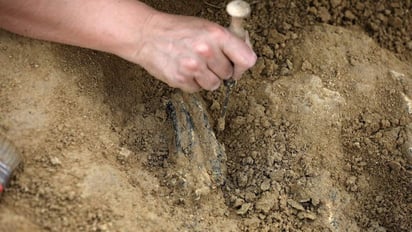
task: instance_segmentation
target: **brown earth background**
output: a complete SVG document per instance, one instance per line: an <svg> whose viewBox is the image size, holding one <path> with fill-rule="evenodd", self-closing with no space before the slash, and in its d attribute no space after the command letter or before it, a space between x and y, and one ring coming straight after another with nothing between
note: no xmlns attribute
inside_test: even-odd
<svg viewBox="0 0 412 232"><path fill-rule="evenodd" d="M412 4L410 0L364 1L334 0L276 1L251 1L252 14L246 25L259 58L256 65L238 83L230 100L226 129L216 137L226 148L228 171L224 185L195 200L180 194L179 185L170 173L174 168L169 147L173 128L166 114L166 103L174 90L153 78L138 66L108 54L21 37L4 31L0 31L0 132L7 135L22 153L25 160L0 200L0 231L374 231L412 231L412 25ZM146 2L156 8L167 12L199 16L227 26L229 19L225 12L225 2L215 0L201 1L153 1ZM210 114L217 120L223 100L224 88L217 91L202 93Z"/></svg>

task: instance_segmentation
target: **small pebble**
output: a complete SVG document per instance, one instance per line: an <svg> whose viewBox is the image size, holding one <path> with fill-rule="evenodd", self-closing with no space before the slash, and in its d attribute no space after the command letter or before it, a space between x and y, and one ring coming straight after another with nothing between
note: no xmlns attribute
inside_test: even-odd
<svg viewBox="0 0 412 232"><path fill-rule="evenodd" d="M389 72L390 76L397 79L402 78L403 78L406 76L402 73L400 73L394 70L390 70Z"/></svg>
<svg viewBox="0 0 412 232"><path fill-rule="evenodd" d="M330 21L332 17L331 16L327 8L323 7L320 7L318 10L318 16L320 17L321 21L326 23L326 22Z"/></svg>
<svg viewBox="0 0 412 232"><path fill-rule="evenodd" d="M330 3L333 8L334 8L340 5L342 0L330 0Z"/></svg>
<svg viewBox="0 0 412 232"><path fill-rule="evenodd" d="M263 181L260 187L262 191L266 191L270 189L270 181L271 180L267 179Z"/></svg>
<svg viewBox="0 0 412 232"><path fill-rule="evenodd" d="M50 160L51 164L54 165L60 165L61 163L61 161L56 157L51 157Z"/></svg>
<svg viewBox="0 0 412 232"><path fill-rule="evenodd" d="M345 17L350 20L352 20L356 19L356 17L350 10L346 10L345 13Z"/></svg>
<svg viewBox="0 0 412 232"><path fill-rule="evenodd" d="M312 196L311 201L313 205L314 206L318 206L320 203L320 198L317 196Z"/></svg>
<svg viewBox="0 0 412 232"><path fill-rule="evenodd" d="M409 41L406 45L409 50L412 50L412 41Z"/></svg>
<svg viewBox="0 0 412 232"><path fill-rule="evenodd" d="M317 218L315 214L310 212L299 212L297 216L298 216L298 218L302 220L304 219L308 219L313 221L314 220Z"/></svg>
<svg viewBox="0 0 412 232"><path fill-rule="evenodd" d="M290 72L290 70L286 67L282 67L280 71L280 74L284 76L288 75Z"/></svg>
<svg viewBox="0 0 412 232"><path fill-rule="evenodd" d="M250 191L249 191L247 192L246 192L245 196L245 200L248 202L252 202L256 200L256 194Z"/></svg>
<svg viewBox="0 0 412 232"><path fill-rule="evenodd" d="M392 27L397 28L401 28L403 25L402 19L401 19L398 17L393 17L395 18L391 18L389 21L389 23Z"/></svg>
<svg viewBox="0 0 412 232"><path fill-rule="evenodd" d="M274 52L270 46L268 45L264 45L262 49L262 54L267 57L269 58L273 58L274 56Z"/></svg>
<svg viewBox="0 0 412 232"><path fill-rule="evenodd" d="M284 22L283 25L283 29L287 31L289 31L292 27L293 26L288 23Z"/></svg>
<svg viewBox="0 0 412 232"><path fill-rule="evenodd" d="M266 66L265 64L265 60L262 58L258 58L258 59L255 65L252 69L252 72L253 76L257 77L261 75Z"/></svg>
<svg viewBox="0 0 412 232"><path fill-rule="evenodd" d="M102 224L98 225L99 232L100 231L107 231L108 230L108 226L105 224Z"/></svg>
<svg viewBox="0 0 412 232"><path fill-rule="evenodd" d="M211 110L214 111L222 109L221 108L220 103L218 101L214 100L213 101L213 102L211 106L210 107Z"/></svg>
<svg viewBox="0 0 412 232"><path fill-rule="evenodd" d="M293 63L288 59L286 59L286 63L289 70L293 70Z"/></svg>
<svg viewBox="0 0 412 232"><path fill-rule="evenodd" d="M238 209L236 213L239 215L243 215L247 213L251 207L253 205L250 203L244 203L239 210Z"/></svg>
<svg viewBox="0 0 412 232"><path fill-rule="evenodd" d="M302 68L301 66L302 71L308 71L312 70L312 64L306 60L304 60L302 64Z"/></svg>
<svg viewBox="0 0 412 232"><path fill-rule="evenodd" d="M233 204L233 207L236 208L240 207L244 204L244 200L240 198L236 198L236 199Z"/></svg>
<svg viewBox="0 0 412 232"><path fill-rule="evenodd" d="M295 201L292 199L288 199L287 201L288 205L297 210L301 211L305 211L304 207L299 203Z"/></svg>
<svg viewBox="0 0 412 232"><path fill-rule="evenodd" d="M260 211L266 214L272 209L278 209L278 193L272 192L266 192L264 193L263 193L261 198L255 203L256 210Z"/></svg>
<svg viewBox="0 0 412 232"><path fill-rule="evenodd" d="M381 195L377 195L379 196L376 196L375 200L378 202L382 202L383 198Z"/></svg>
<svg viewBox="0 0 412 232"><path fill-rule="evenodd" d="M317 13L317 9L314 7L310 7L308 10L309 13L316 15Z"/></svg>
<svg viewBox="0 0 412 232"><path fill-rule="evenodd" d="M278 68L278 66L274 60L269 59L265 59L265 67L264 69L267 75L269 76L273 74Z"/></svg>
<svg viewBox="0 0 412 232"><path fill-rule="evenodd" d="M389 161L388 164L391 169L396 171L400 171L402 168L402 167L399 162L393 161Z"/></svg>
<svg viewBox="0 0 412 232"><path fill-rule="evenodd" d="M125 160L133 153L128 149L123 147L122 148L121 147L118 155L118 159Z"/></svg>

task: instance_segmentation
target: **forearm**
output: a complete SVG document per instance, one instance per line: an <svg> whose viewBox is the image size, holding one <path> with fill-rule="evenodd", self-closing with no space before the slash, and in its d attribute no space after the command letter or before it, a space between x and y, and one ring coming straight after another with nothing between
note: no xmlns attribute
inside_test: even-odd
<svg viewBox="0 0 412 232"><path fill-rule="evenodd" d="M0 0L0 27L15 33L39 39L74 45L127 56L127 50L134 49L139 43L145 23L154 14L155 10L140 2L133 0L67 0Z"/></svg>
<svg viewBox="0 0 412 232"><path fill-rule="evenodd" d="M243 41L218 24L199 18L166 14L155 10L136 0L0 0L0 27L13 32L30 37L98 50L115 54L121 57L144 67L149 73L173 87L180 88L188 92L194 92L201 89L214 90L218 88L222 80L232 78L237 79L256 62L256 56L252 49Z"/></svg>

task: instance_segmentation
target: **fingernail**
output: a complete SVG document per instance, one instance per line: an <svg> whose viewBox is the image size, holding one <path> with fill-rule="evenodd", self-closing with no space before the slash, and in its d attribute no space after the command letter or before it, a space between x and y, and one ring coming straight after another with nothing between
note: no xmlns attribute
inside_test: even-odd
<svg viewBox="0 0 412 232"><path fill-rule="evenodd" d="M213 91L217 90L220 86L220 82L218 85L212 88L212 92Z"/></svg>

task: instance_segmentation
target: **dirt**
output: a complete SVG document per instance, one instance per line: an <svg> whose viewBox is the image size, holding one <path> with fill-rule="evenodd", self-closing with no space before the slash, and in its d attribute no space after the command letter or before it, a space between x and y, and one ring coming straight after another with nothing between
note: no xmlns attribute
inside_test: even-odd
<svg viewBox="0 0 412 232"><path fill-rule="evenodd" d="M15 175L10 186L0 199L0 231L412 231L412 91L412 4L410 0L378 1L312 0L302 1L252 1L252 14L247 26L259 58L256 66L239 81L230 100L225 131L216 133L217 140L225 146L227 175L223 185L209 190L199 198L193 198L186 192L170 146L173 140L173 126L167 114L167 103L175 91L152 77L139 67L108 54L29 39L0 30L0 132L7 135L23 154L24 162ZM159 9L175 13L202 16L226 26L228 19L222 1L173 1L146 1ZM212 119L218 120L225 89L202 93Z"/></svg>

